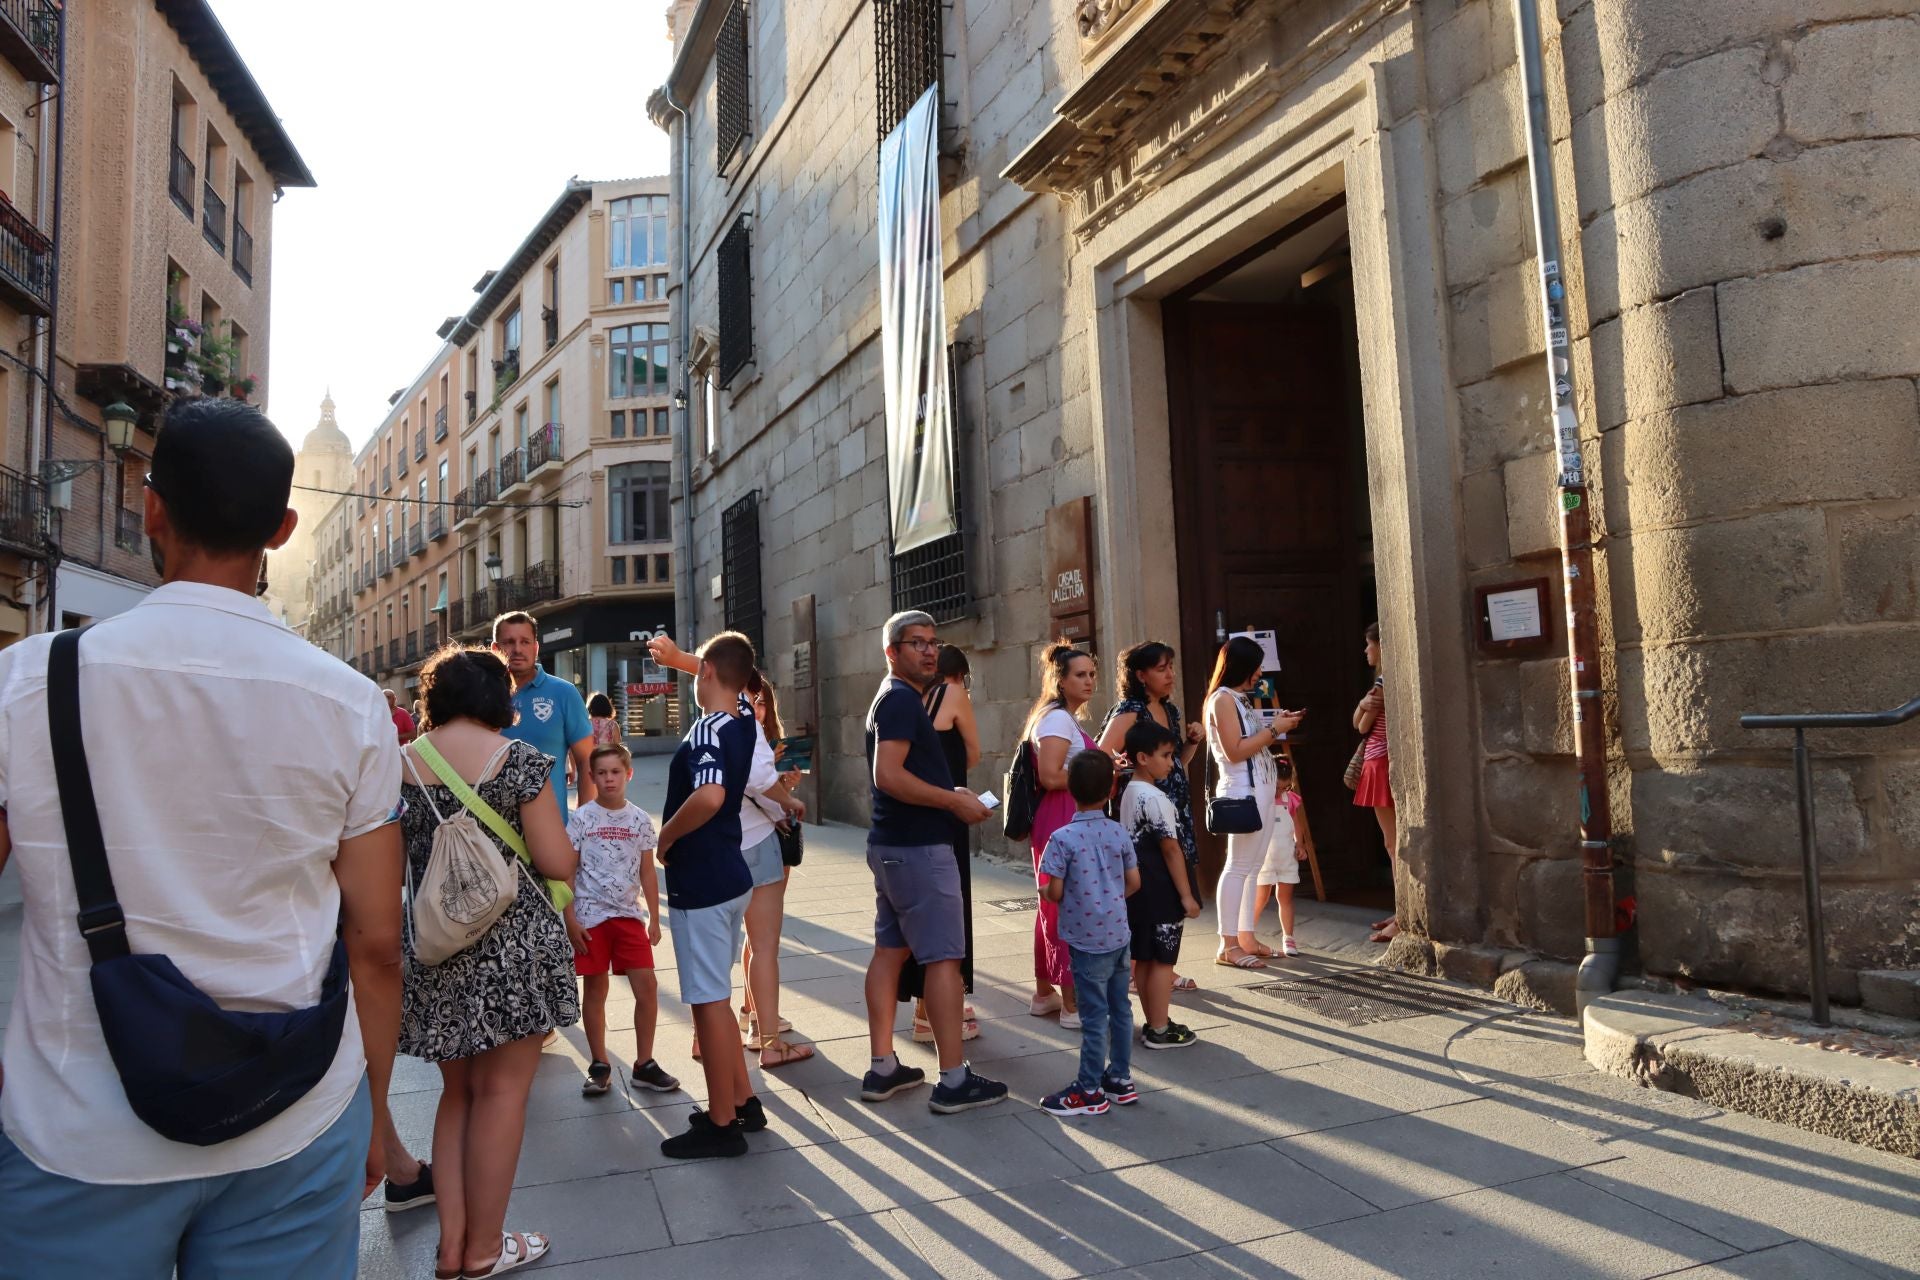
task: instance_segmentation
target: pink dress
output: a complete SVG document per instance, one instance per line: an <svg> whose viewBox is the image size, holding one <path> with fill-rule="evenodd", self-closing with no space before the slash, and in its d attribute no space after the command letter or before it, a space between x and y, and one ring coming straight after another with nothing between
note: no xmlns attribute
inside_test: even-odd
<svg viewBox="0 0 1920 1280"><path fill-rule="evenodd" d="M1034 957L1036 978L1058 987L1073 985L1070 949L1060 940L1058 930L1058 905L1041 897L1036 920ZM1072 819L1077 806L1067 790L1049 791L1042 789L1030 841L1037 887L1039 879L1038 866L1052 833ZM1075 751L1097 749L1097 744L1075 720L1073 727L1078 743L1069 738L1069 759ZM1052 711L1042 718L1042 726L1052 717L1072 718L1065 711ZM1038 739L1029 737L1037 754Z"/></svg>

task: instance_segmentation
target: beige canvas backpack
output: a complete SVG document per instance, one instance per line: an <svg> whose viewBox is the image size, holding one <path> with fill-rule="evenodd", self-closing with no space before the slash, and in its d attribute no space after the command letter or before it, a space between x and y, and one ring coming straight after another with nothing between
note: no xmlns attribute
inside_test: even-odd
<svg viewBox="0 0 1920 1280"><path fill-rule="evenodd" d="M436 966L480 940L514 902L518 891L519 857L506 857L485 834L466 799L486 803L469 790L460 810L449 816L441 814L408 755L403 753L409 771L437 820L426 868L415 887L411 882L407 915L418 963ZM433 748L423 737L414 744L423 757ZM484 772L492 773L497 755Z"/></svg>

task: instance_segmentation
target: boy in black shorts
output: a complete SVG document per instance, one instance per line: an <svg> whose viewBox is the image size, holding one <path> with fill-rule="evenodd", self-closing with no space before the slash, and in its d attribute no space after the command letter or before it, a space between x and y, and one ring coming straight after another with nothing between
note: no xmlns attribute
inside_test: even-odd
<svg viewBox="0 0 1920 1280"><path fill-rule="evenodd" d="M1131 956L1135 964L1135 982L1143 1010L1143 1040L1148 1049L1184 1047L1197 1042L1193 1030L1170 1021L1169 1005L1185 919L1197 917L1201 908L1189 881L1188 868L1178 836L1178 819L1174 804L1157 785L1171 774L1179 742L1169 730L1142 715L1127 731L1122 747L1134 772L1121 800L1120 823L1134 841L1141 888L1127 898Z"/></svg>

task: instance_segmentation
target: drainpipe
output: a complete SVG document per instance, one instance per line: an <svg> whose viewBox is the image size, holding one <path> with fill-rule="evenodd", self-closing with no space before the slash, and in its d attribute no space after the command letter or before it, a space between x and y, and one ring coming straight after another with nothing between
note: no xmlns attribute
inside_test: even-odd
<svg viewBox="0 0 1920 1280"><path fill-rule="evenodd" d="M1557 486L1576 754L1580 775L1580 839L1586 944L1576 983L1576 1004L1581 1011L1593 999L1613 991L1620 963L1613 902L1612 829L1606 771L1602 688L1599 663L1589 495L1580 446L1569 345L1566 296L1559 265L1562 250L1543 73L1538 0L1515 0L1519 49L1527 119L1527 148L1541 277L1541 294L1559 473Z"/></svg>
<svg viewBox="0 0 1920 1280"><path fill-rule="evenodd" d="M698 644L693 615L694 596L693 557L692 482L695 407L691 392L690 348L692 332L690 313L691 266L689 121L685 107L675 101L670 83L660 91L666 106L679 117L679 159L677 174L681 276L678 301L678 330L680 393L686 407L681 412L680 486L681 498L681 554L676 586L676 620L684 648L691 653Z"/></svg>

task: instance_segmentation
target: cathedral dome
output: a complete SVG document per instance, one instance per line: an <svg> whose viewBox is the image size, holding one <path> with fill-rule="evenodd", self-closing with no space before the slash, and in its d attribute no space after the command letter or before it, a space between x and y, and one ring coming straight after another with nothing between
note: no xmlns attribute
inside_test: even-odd
<svg viewBox="0 0 1920 1280"><path fill-rule="evenodd" d="M350 441L335 419L335 404L329 393L322 401L320 421L306 435L300 446L300 453L304 455L320 453L336 453L349 455L353 452Z"/></svg>

